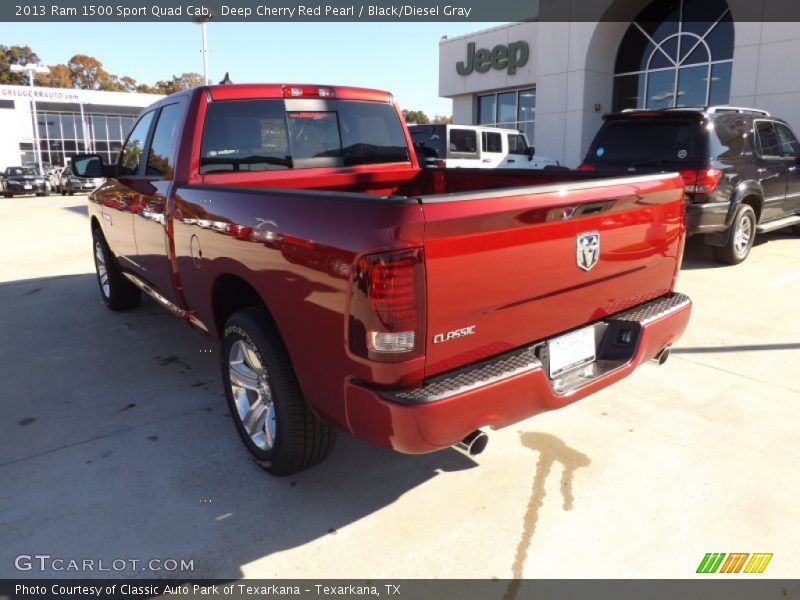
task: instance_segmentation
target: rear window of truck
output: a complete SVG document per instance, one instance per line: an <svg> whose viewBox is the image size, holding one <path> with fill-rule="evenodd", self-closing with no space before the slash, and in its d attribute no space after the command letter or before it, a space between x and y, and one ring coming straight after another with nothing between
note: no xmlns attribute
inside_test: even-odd
<svg viewBox="0 0 800 600"><path fill-rule="evenodd" d="M313 110L286 110L284 100L229 100L210 103L207 110L201 149L200 173L340 166L401 162L409 162L409 155L405 135L394 107L388 104L356 101L327 101L325 110L317 110L313 103L308 104Z"/></svg>
<svg viewBox="0 0 800 600"><path fill-rule="evenodd" d="M651 165L655 166L661 162L679 162L701 158L703 151L698 123L693 121L664 120L660 121L610 121L602 128L591 150L588 159L594 162L622 162L645 166Z"/></svg>

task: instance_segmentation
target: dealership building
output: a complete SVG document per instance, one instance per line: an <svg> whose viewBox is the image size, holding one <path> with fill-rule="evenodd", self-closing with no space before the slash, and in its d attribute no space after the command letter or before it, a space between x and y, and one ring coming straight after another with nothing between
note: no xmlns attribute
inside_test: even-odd
<svg viewBox="0 0 800 600"><path fill-rule="evenodd" d="M666 108L676 106L730 105L761 108L788 121L800 134L800 70L794 63L800 56L800 22L755 22L753 14L780 17L774 0L597 0L591 4L594 22L569 22L546 11L559 10L561 15L579 15L575 0L552 2L540 2L540 20L504 25L462 36L440 39L439 62L439 95L453 100L453 123L497 125L522 129L540 154L574 167L579 164L599 127L603 113L630 108Z"/></svg>
<svg viewBox="0 0 800 600"><path fill-rule="evenodd" d="M69 158L78 153L98 153L108 161L115 160L127 133L141 109L163 96L147 94L7 85L0 86L0 170L8 166L34 164L38 162L35 149L38 144L42 165L64 166Z"/></svg>

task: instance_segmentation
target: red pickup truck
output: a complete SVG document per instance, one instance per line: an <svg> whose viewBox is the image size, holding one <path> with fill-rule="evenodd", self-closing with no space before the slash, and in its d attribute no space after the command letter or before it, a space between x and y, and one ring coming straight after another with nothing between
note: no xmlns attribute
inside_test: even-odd
<svg viewBox="0 0 800 600"><path fill-rule="evenodd" d="M114 311L136 306L142 290L170 311L221 342L222 377L234 420L245 444L261 466L274 475L290 474L318 463L330 452L337 428L404 453L424 453L463 443L475 454L487 443L481 427L500 428L548 409L562 407L622 379L645 360L663 360L688 323L692 303L673 290L683 254L685 234L683 183L678 174L619 176L567 170L521 171L420 168L399 110L390 93L360 88L263 84L200 87L168 96L142 112L114 165L105 165L99 155L76 156L72 168L78 176L108 178L88 199L97 275L103 300Z"/></svg>

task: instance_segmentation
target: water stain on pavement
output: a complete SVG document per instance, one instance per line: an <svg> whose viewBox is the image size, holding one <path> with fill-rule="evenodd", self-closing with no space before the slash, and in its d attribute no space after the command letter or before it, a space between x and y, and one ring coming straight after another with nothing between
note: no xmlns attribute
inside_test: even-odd
<svg viewBox="0 0 800 600"><path fill-rule="evenodd" d="M527 432L520 435L523 446L539 453L531 494L523 523L523 529L512 567L512 579L504 596L504 600L514 600L518 595L522 582L524 564L536 529L540 510L546 495L545 484L555 462L561 463L563 467L560 486L563 499L563 510L568 511L573 508L574 498L572 489L574 472L579 468L588 466L591 462L586 455L568 446L561 440L549 434L533 432Z"/></svg>
<svg viewBox="0 0 800 600"><path fill-rule="evenodd" d="M31 424L35 422L37 418L31 417L26 417L28 418L24 418L18 422L18 425L22 426L26 426Z"/></svg>

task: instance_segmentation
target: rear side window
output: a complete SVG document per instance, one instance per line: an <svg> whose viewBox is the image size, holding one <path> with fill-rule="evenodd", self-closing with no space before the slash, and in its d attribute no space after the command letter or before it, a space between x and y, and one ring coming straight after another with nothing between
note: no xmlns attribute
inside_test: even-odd
<svg viewBox="0 0 800 600"><path fill-rule="evenodd" d="M527 144L524 136L520 134L508 134L509 154L520 155L525 155L527 151Z"/></svg>
<svg viewBox="0 0 800 600"><path fill-rule="evenodd" d="M154 176L169 180L173 178L175 148L178 137L177 133L180 122L181 113L179 104L171 104L162 108L154 132L148 157L146 172L147 176Z"/></svg>
<svg viewBox="0 0 800 600"><path fill-rule="evenodd" d="M411 128L412 139L415 146L424 158L444 158L446 154L444 148L446 132L443 127L423 126Z"/></svg>
<svg viewBox="0 0 800 600"><path fill-rule="evenodd" d="M790 128L784 124L776 122L775 125L776 131L781 145L781 149L783 156L788 157L798 156L800 153L800 145Z"/></svg>
<svg viewBox="0 0 800 600"><path fill-rule="evenodd" d="M483 151L490 153L502 153L502 139L500 134L495 132L482 132Z"/></svg>
<svg viewBox="0 0 800 600"><path fill-rule="evenodd" d="M755 124L756 135L761 156L782 156L781 144L774 126L773 122L769 121L757 121Z"/></svg>
<svg viewBox="0 0 800 600"><path fill-rule="evenodd" d="M453 153L466 154L473 154L477 155L477 135L475 130L459 129L450 129L449 151Z"/></svg>
<svg viewBox="0 0 800 600"><path fill-rule="evenodd" d="M738 117L736 118L729 118L717 119L710 130L711 155L718 158L725 159L738 157L742 155L746 148L747 126L747 122L744 118Z"/></svg>
<svg viewBox="0 0 800 600"><path fill-rule="evenodd" d="M692 159L704 158L698 123L693 121L666 120L662 121L609 121L600 132L590 152L589 159L596 161L623 162L633 165L650 166L657 166L662 162L680 162Z"/></svg>
<svg viewBox="0 0 800 600"><path fill-rule="evenodd" d="M395 108L389 104L354 101L326 101L327 110L286 110L284 100L234 100L214 102L208 105L201 152L200 173L227 171L259 171L271 169L302 168L400 162L408 162L409 156L404 132ZM308 106L317 108L313 101Z"/></svg>

